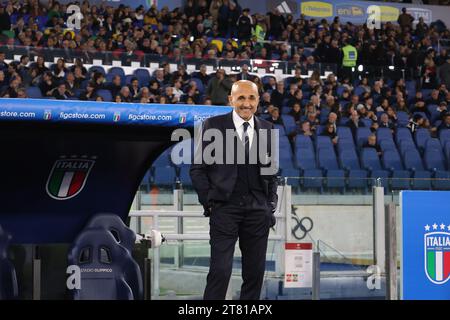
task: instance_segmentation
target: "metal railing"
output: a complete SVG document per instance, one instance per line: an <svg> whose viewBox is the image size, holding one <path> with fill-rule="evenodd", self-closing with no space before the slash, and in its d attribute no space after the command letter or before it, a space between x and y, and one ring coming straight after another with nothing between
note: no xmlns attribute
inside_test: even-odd
<svg viewBox="0 0 450 320"><path fill-rule="evenodd" d="M204 233L190 234L184 233L183 226L183 218L204 218L203 211L183 211L183 189L174 189L174 210L141 210L140 191L137 192L133 207L129 214L130 218L136 218L136 228L138 233L143 233L142 226L142 218L148 217L152 217L152 224L151 229L159 229L161 217L166 218L177 218L177 233L164 234L166 241L203 240L210 240L209 234ZM290 200L290 195L291 189L289 185L279 186L277 191L279 199L279 204L275 216L279 222L274 228L275 234L269 235L269 240L278 241L285 241L291 238L289 230L291 224L282 222L286 220L286 216L290 216L291 205ZM153 249L153 265L152 294L153 298L158 298L160 294L160 283L159 279L160 269L160 248L158 247ZM283 267L282 246L276 246L275 251L276 259L277 260L275 274L280 277L284 272ZM178 246L178 260L179 267L183 267L183 246ZM288 205L285 201L289 201Z"/></svg>

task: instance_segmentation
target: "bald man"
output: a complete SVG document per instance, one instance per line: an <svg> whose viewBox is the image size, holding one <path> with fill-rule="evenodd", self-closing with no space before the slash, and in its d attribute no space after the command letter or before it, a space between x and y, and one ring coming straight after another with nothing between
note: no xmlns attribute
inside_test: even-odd
<svg viewBox="0 0 450 320"><path fill-rule="evenodd" d="M209 129L218 129L226 141L226 130L231 130L234 135L234 144L230 146L229 141L223 145L223 164L208 164L203 161L199 164L192 164L190 172L191 178L201 204L210 220L210 235L211 255L210 266L204 296L204 300L224 300L232 271L235 244L239 238L239 246L242 253L242 274L243 282L240 294L242 300L259 300L265 269L265 260L269 230L275 223L274 211L277 205L276 182L276 174L268 173L263 169L268 166L260 157L259 146L267 144L267 157L271 159L273 146L269 144L272 124L255 116L259 101L258 88L252 81L240 80L233 84L229 101L234 110L227 114L209 118L202 125L203 134ZM231 164L224 158L232 151L237 154ZM245 163L239 162L239 151L244 152ZM209 142L202 142L202 148L198 148L197 152L203 151ZM258 161L251 161L252 157L258 153Z"/></svg>

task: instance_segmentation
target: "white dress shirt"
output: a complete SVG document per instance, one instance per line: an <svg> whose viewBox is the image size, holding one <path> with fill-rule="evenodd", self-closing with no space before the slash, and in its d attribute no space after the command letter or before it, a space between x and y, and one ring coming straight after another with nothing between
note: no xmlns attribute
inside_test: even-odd
<svg viewBox="0 0 450 320"><path fill-rule="evenodd" d="M243 140L243 135L244 129L243 122L247 122L239 116L234 109L232 113L233 117L233 122L237 133L242 142ZM249 139L249 148L251 148L253 140L254 134L254 117L253 115L249 121L247 121L249 124L247 131Z"/></svg>

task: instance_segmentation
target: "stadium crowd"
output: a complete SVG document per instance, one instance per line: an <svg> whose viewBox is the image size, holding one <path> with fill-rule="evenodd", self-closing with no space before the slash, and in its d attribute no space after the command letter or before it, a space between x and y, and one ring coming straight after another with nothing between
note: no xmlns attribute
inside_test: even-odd
<svg viewBox="0 0 450 320"><path fill-rule="evenodd" d="M446 49L436 50L438 40L450 40L450 32L441 20L428 25L421 18L416 24L404 10L396 23L384 23L380 30L341 21L337 16L331 21L301 18L295 20L292 15L283 15L276 9L266 14L252 13L250 9L241 7L235 0L188 0L184 8L157 10L155 6L146 11L142 6L135 8L121 5L116 8L104 4L91 6L88 1L77 3L81 9L81 28L77 33L67 28L67 5L50 0L46 6L37 0L10 1L0 6L1 47L0 52L0 97L27 98L30 87L38 87L42 97L58 99L105 100L105 95L98 93L108 91L113 102L174 103L226 105L231 85L235 80L248 79L256 83L260 91L261 101L258 112L272 122L283 125L283 115L294 116L298 129L289 133L292 137L297 134L312 135L319 125L325 126L324 134L336 141L336 125L346 125L354 130L361 126L368 126L374 131L379 127L397 128L400 121L414 131L421 127L428 128L435 137L440 130L450 127L450 115L447 110L450 100L450 58ZM168 62L153 72L145 84L138 77L130 78L125 86L122 75L116 75L107 80L104 73L87 69L84 65L99 56L105 56L108 52L134 60L147 54L168 57L179 63L177 70L171 70ZM204 64L199 71L188 73L182 58L215 59L261 59L287 61L296 64L295 75L279 81L273 76L257 77L245 63L239 73L226 74L224 69L217 69L214 74L208 73ZM340 71L343 57L342 48L350 42L358 52L357 65L380 67L389 65L398 70L407 70L403 76L384 77L356 76L339 72L322 79L315 66L322 63L336 65ZM55 65L45 66L46 55L54 50L64 53ZM9 48L16 48L22 54L20 61L6 62L5 54ZM304 69L314 71L311 77L306 79L300 75ZM312 48L310 55L306 48Z"/></svg>

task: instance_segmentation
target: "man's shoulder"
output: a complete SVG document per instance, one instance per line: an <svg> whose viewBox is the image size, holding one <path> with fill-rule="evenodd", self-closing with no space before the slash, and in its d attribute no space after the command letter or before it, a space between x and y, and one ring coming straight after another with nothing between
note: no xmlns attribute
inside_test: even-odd
<svg viewBox="0 0 450 320"><path fill-rule="evenodd" d="M261 128L269 129L273 127L273 123L266 120L260 117L256 117L258 120L260 124Z"/></svg>
<svg viewBox="0 0 450 320"><path fill-rule="evenodd" d="M226 119L227 120L229 116L230 118L230 112L227 113L215 116L210 117L204 121L206 122L204 123L209 122L207 123L211 126L216 126L223 123Z"/></svg>

